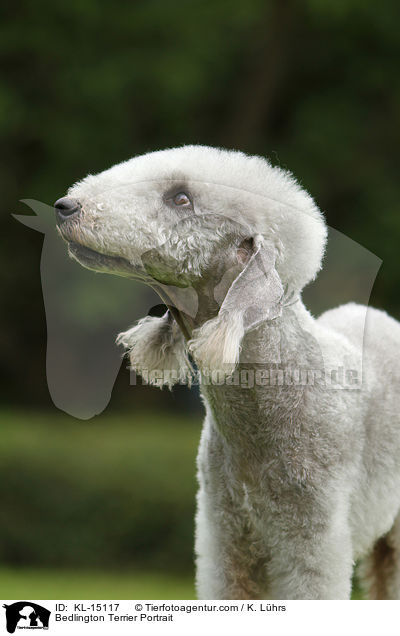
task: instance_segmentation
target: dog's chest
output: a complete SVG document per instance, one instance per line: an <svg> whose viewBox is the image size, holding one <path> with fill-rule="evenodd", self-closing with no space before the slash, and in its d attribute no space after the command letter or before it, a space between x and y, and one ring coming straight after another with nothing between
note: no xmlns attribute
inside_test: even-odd
<svg viewBox="0 0 400 636"><path fill-rule="evenodd" d="M280 395L260 393L256 389L248 390L240 388L232 391L227 387L207 387L203 395L212 414L207 435L207 443L200 449L208 472L215 473L220 483L234 483L235 498L240 499L243 507L257 509L260 497L265 504L266 499L273 501L289 491L299 492L313 482L313 466L315 462L315 440L307 427L310 423L303 403L301 389L295 388L290 392L283 389Z"/></svg>
<svg viewBox="0 0 400 636"><path fill-rule="evenodd" d="M310 416L309 403L304 387L280 387L271 393L235 387L231 392L228 387L207 387L203 394L208 406L209 414L199 453L199 469L210 485L211 492L225 509L233 508L251 523L252 527L263 527L273 519L278 523L287 523L294 510L300 520L306 511L319 510L318 500L326 488L339 455L336 436L321 432L321 428Z"/></svg>

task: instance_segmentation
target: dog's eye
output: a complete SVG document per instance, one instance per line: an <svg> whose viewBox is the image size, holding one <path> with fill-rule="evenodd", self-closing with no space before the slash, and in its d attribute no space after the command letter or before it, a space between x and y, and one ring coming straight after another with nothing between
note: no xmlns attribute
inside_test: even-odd
<svg viewBox="0 0 400 636"><path fill-rule="evenodd" d="M184 192L179 192L172 198L173 202L176 206L190 206L191 202L189 196Z"/></svg>

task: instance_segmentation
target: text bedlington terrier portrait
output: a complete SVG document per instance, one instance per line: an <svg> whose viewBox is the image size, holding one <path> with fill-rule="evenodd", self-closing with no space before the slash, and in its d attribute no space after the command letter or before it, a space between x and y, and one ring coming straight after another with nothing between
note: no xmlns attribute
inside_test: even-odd
<svg viewBox="0 0 400 636"><path fill-rule="evenodd" d="M351 303L332 309L315 319L301 300L303 287L314 280L322 266L327 234L325 220L310 195L300 187L292 175L262 158L204 146L185 146L139 156L76 183L55 205L59 233L67 243L70 256L87 268L141 281L156 290L167 309L162 317L147 316L118 336L118 343L126 348L130 366L139 373L151 375L154 384L190 383L197 372L204 378L217 373L219 381L199 382L206 413L197 459L198 487L195 538L197 594L202 599L349 599L354 562L360 560L360 573L373 598L400 599L400 424L398 388L400 380L400 324L382 311ZM327 381L339 368L344 369L349 385L338 387ZM254 373L257 380L251 389L241 387L241 373Z"/></svg>

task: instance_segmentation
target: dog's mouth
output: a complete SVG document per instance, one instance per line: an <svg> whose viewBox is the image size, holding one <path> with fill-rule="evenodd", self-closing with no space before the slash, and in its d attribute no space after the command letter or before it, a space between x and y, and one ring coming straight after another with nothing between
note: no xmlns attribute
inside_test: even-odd
<svg viewBox="0 0 400 636"><path fill-rule="evenodd" d="M190 335L182 313L161 289L159 285L155 284L143 267L135 266L126 259L122 257L112 256L101 253L73 241L68 241L68 252L73 259L86 268L96 272L112 274L138 280L150 284L159 295L172 315L180 326L186 338L189 339Z"/></svg>
<svg viewBox="0 0 400 636"><path fill-rule="evenodd" d="M145 271L141 268L133 264L126 258L113 255L107 255L87 247L74 241L68 241L68 249L69 255L81 265L88 269L96 272L113 274L126 277L139 279L143 280L148 277L145 276Z"/></svg>

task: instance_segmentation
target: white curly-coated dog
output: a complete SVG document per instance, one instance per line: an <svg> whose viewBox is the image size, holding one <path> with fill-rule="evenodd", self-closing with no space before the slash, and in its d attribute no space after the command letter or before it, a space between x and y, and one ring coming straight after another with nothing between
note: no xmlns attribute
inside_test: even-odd
<svg viewBox="0 0 400 636"><path fill-rule="evenodd" d="M260 157L202 146L186 146L139 156L77 183L55 204L59 229L72 257L86 267L143 281L155 288L169 309L162 318L146 317L118 338L129 351L132 368L149 374L155 384L191 381L195 362L201 373L201 388L206 414L198 456L198 488L196 525L197 587L200 598L349 599L354 561L362 560L361 574L372 598L400 599L400 324L383 312L349 303L314 319L301 300L302 289L320 271L326 238L326 223L312 199L289 174Z"/></svg>

